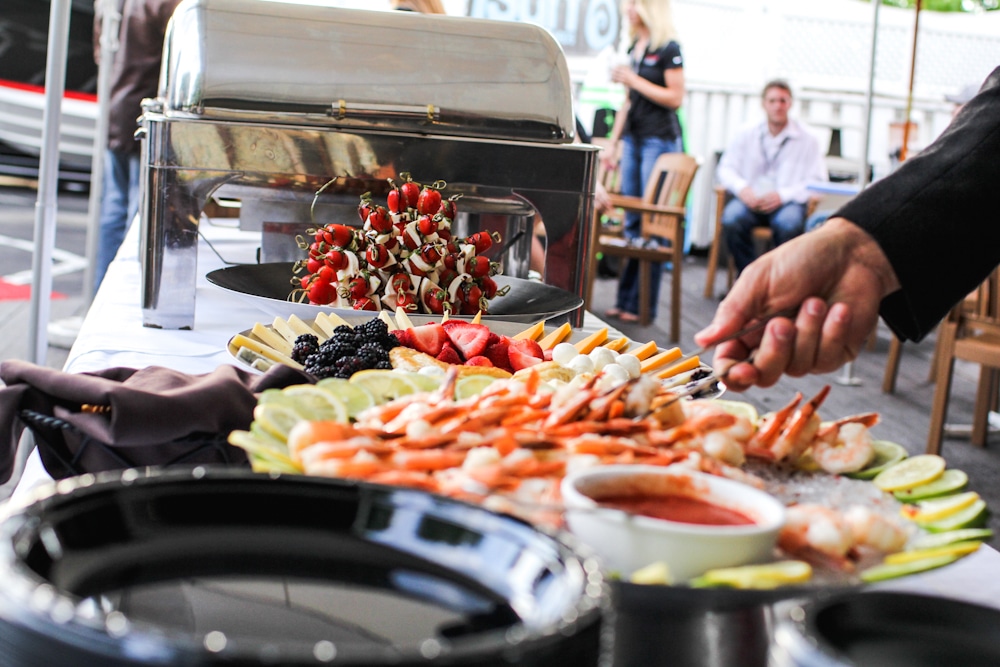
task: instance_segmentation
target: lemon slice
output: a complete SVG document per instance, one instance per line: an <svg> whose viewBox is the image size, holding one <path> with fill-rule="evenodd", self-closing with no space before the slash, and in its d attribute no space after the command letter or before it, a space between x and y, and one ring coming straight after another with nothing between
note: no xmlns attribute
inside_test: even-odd
<svg viewBox="0 0 1000 667"><path fill-rule="evenodd" d="M691 587L710 587L723 586L744 589L770 589L792 584L808 582L812 575L812 568L807 562L795 560L787 560L771 563L710 570L691 582Z"/></svg>
<svg viewBox="0 0 1000 667"><path fill-rule="evenodd" d="M287 387L281 391L283 404L294 410L303 418L310 421L333 421L348 422L348 410L344 402L335 395L314 385L306 384Z"/></svg>
<svg viewBox="0 0 1000 667"><path fill-rule="evenodd" d="M420 387L406 374L390 370L376 369L368 369L356 373L351 376L350 381L363 387L371 393L377 404L385 403L405 395L420 392Z"/></svg>
<svg viewBox="0 0 1000 667"><path fill-rule="evenodd" d="M874 582L886 580L935 569L951 563L959 559L959 555L948 555L944 556L931 557L902 563L883 563L864 570L860 574L860 578L866 582Z"/></svg>
<svg viewBox="0 0 1000 667"><path fill-rule="evenodd" d="M950 516L968 507L981 498L974 490L956 495L922 501L914 505L904 505L901 509L901 515L920 524L935 522Z"/></svg>
<svg viewBox="0 0 1000 667"><path fill-rule="evenodd" d="M986 503L982 499L978 499L968 506L937 521L919 524L926 530L937 533L966 528L981 527L985 523L987 515Z"/></svg>
<svg viewBox="0 0 1000 667"><path fill-rule="evenodd" d="M301 468L285 453L280 452L272 447L269 442L247 431L232 431L227 439L229 443L245 450L248 453L254 472L285 472L294 473L301 472Z"/></svg>
<svg viewBox="0 0 1000 667"><path fill-rule="evenodd" d="M930 482L910 488L894 491L894 497L903 502L914 502L947 495L960 491L968 485L968 476L964 471L957 469L946 469L940 477Z"/></svg>
<svg viewBox="0 0 1000 667"><path fill-rule="evenodd" d="M945 469L946 463L944 459L938 455L924 454L906 459L884 470L874 477L873 482L878 488L889 492L912 487L929 482L941 476Z"/></svg>
<svg viewBox="0 0 1000 667"><path fill-rule="evenodd" d="M759 413L755 406L749 403L742 401L715 399L712 404L721 408L725 411L738 417L742 416L749 420L752 425L757 425L759 418Z"/></svg>
<svg viewBox="0 0 1000 667"><path fill-rule="evenodd" d="M332 393L343 402L346 407L348 418L352 419L365 410L376 405L375 399L369 390L360 384L352 383L344 378L326 378L319 381L316 386L322 390Z"/></svg>
<svg viewBox="0 0 1000 667"><path fill-rule="evenodd" d="M470 374L457 378L455 386L455 400L461 400L479 394L488 386L498 379L490 375L474 374Z"/></svg>
<svg viewBox="0 0 1000 667"><path fill-rule="evenodd" d="M667 563L663 561L658 561L634 571L629 579L631 583L647 585L669 585L673 583L672 577Z"/></svg>
<svg viewBox="0 0 1000 667"><path fill-rule="evenodd" d="M913 541L911 545L913 549L928 549L945 546L955 543L976 540L985 540L991 538L993 534L992 530L979 528L967 528L931 534L924 534L919 536Z"/></svg>
<svg viewBox="0 0 1000 667"><path fill-rule="evenodd" d="M908 453L902 445L890 441L876 440L871 443L876 454L873 459L862 471L844 473L845 476L856 479L872 479L884 470L902 461L908 457Z"/></svg>
<svg viewBox="0 0 1000 667"><path fill-rule="evenodd" d="M283 442L287 442L288 435L292 428L303 419L296 411L284 405L276 403L259 403L254 410L254 419L261 429Z"/></svg>
<svg viewBox="0 0 1000 667"><path fill-rule="evenodd" d="M906 563L927 558L931 558L943 556L963 556L978 550L981 545L981 541L966 541L938 547L899 552L886 556L883 562L886 564L895 564Z"/></svg>

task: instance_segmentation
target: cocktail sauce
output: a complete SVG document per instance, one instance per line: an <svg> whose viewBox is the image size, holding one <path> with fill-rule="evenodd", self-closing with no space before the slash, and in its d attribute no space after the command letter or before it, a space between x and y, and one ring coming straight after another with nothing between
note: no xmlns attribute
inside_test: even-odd
<svg viewBox="0 0 1000 667"><path fill-rule="evenodd" d="M599 500L601 506L622 510L629 513L678 522L705 525L751 525L755 522L742 513L692 497L674 494L664 495L618 495L603 497Z"/></svg>

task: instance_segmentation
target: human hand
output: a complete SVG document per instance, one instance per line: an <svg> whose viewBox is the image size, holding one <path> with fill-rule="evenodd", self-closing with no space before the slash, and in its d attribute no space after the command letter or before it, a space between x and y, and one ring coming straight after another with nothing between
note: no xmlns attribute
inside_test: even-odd
<svg viewBox="0 0 1000 667"><path fill-rule="evenodd" d="M769 214L781 207L782 203L780 196L777 192L771 191L757 198L757 205L755 210L761 213Z"/></svg>
<svg viewBox="0 0 1000 667"><path fill-rule="evenodd" d="M781 245L759 258L744 270L725 299L720 303L712 323L695 336L696 343L703 346L712 344L765 316L798 308L795 317L776 317L762 330L743 338L719 344L713 363L717 372L726 375L726 386L740 392L754 385L765 387L773 385L783 373L793 376L831 372L855 357L876 323L881 299L899 288L898 279L878 245L866 232L843 218L834 218L818 229Z"/></svg>
<svg viewBox="0 0 1000 667"><path fill-rule="evenodd" d="M758 197L752 187L746 185L736 196L751 210L756 210L759 203Z"/></svg>
<svg viewBox="0 0 1000 667"><path fill-rule="evenodd" d="M605 212L611 209L612 207L610 198L606 189L601 182L596 183L594 195L595 197L595 210L599 212Z"/></svg>
<svg viewBox="0 0 1000 667"><path fill-rule="evenodd" d="M631 79L635 73L628 65L617 65L610 72L612 82L622 84L627 87L631 87Z"/></svg>

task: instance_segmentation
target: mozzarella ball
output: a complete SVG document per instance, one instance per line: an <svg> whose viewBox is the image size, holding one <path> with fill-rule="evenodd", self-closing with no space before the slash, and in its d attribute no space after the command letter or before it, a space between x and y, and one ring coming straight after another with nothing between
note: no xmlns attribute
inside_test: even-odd
<svg viewBox="0 0 1000 667"><path fill-rule="evenodd" d="M561 365L568 366L577 357L581 355L574 345L570 343L563 342L556 345L552 351L552 360Z"/></svg>
<svg viewBox="0 0 1000 667"><path fill-rule="evenodd" d="M629 353L625 353L618 356L616 361L618 365L625 369L631 379L637 378L641 373L641 362L637 357Z"/></svg>
<svg viewBox="0 0 1000 667"><path fill-rule="evenodd" d="M594 361L587 355L578 355L567 364L567 368L575 372L576 374L593 373L595 369Z"/></svg>
<svg viewBox="0 0 1000 667"><path fill-rule="evenodd" d="M615 362L615 356L613 352L603 347L598 347L590 352L589 356L593 362L595 370L601 370L607 365Z"/></svg>

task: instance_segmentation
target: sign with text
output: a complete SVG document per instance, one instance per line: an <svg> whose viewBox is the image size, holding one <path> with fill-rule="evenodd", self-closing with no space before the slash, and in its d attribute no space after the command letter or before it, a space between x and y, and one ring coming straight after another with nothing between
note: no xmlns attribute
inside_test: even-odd
<svg viewBox="0 0 1000 667"><path fill-rule="evenodd" d="M621 22L618 0L469 0L467 13L469 17L534 23L546 29L555 37L567 55L596 55L609 46L614 48L618 40Z"/></svg>

